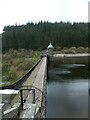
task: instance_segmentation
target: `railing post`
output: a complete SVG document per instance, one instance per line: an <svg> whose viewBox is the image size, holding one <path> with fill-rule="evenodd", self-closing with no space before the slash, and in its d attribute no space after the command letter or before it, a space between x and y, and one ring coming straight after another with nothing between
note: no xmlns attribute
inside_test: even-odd
<svg viewBox="0 0 90 120"><path fill-rule="evenodd" d="M33 102L35 105L35 89L33 89Z"/></svg>
<svg viewBox="0 0 90 120"><path fill-rule="evenodd" d="M20 90L21 100L21 105L23 111L23 96L22 89Z"/></svg>

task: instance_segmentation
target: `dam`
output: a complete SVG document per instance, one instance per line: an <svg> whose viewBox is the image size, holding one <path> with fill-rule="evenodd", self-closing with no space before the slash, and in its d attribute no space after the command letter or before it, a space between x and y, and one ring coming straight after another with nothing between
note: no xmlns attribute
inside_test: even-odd
<svg viewBox="0 0 90 120"><path fill-rule="evenodd" d="M88 68L87 70L88 62L88 56L80 56L72 55L72 57L68 55L63 55L65 56L60 56L59 58L54 56L55 57L50 57L50 63L47 68L48 58L48 57L43 56L42 58L31 74L28 78L24 83L20 89L13 91L13 95L14 93L16 94L14 98L7 108L7 109L4 108L5 104L4 105L4 100L0 106L1 109L2 107L2 118L16 118L20 119L25 118L33 118L31 119L38 118L61 118L59 117L66 118L70 117L73 118L87 118L88 116L88 75ZM48 80L47 77L47 71L48 73ZM82 102L81 102L80 98L82 98ZM78 113L77 111L79 111L79 115ZM48 67L48 72L47 70ZM31 84L32 82L32 86ZM53 111L53 115L52 113ZM71 113L72 111L72 115Z"/></svg>

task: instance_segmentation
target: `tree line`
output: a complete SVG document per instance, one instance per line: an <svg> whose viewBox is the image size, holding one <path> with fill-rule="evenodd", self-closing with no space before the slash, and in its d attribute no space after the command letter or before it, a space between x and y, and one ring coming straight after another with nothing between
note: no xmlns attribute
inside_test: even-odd
<svg viewBox="0 0 90 120"><path fill-rule="evenodd" d="M24 25L19 25L5 26L3 30L2 37L2 48L3 50L7 50L11 48L16 49L27 49L38 50L42 50L46 49L49 43L51 42L54 46L55 48L60 47L80 47L80 46L84 47L88 47L88 23L81 22L77 23L76 22L72 23L68 22L57 22L53 23L46 21L48 22L43 22L41 21L37 23L29 22Z"/></svg>

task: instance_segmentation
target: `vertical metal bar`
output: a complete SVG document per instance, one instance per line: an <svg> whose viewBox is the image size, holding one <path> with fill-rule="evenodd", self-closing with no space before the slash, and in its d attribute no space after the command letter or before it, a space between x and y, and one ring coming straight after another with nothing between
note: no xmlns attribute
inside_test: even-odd
<svg viewBox="0 0 90 120"><path fill-rule="evenodd" d="M33 102L35 105L35 89L33 89Z"/></svg>
<svg viewBox="0 0 90 120"><path fill-rule="evenodd" d="M23 95L22 90L20 90L21 100L21 105L23 111Z"/></svg>

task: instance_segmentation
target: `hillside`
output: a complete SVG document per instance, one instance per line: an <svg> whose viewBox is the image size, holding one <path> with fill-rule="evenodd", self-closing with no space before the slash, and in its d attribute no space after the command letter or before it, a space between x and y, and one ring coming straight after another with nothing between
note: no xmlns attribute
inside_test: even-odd
<svg viewBox="0 0 90 120"><path fill-rule="evenodd" d="M46 48L50 42L53 44L54 48L61 47L80 47L80 46L84 47L88 47L88 24L86 23L81 23L59 22L53 23L46 21L48 22L42 22L42 21L38 23L28 23L24 25L18 25L8 26L4 27L3 31L4 31L2 36L3 50L7 50L11 48L16 49L27 49L38 50L42 50Z"/></svg>

